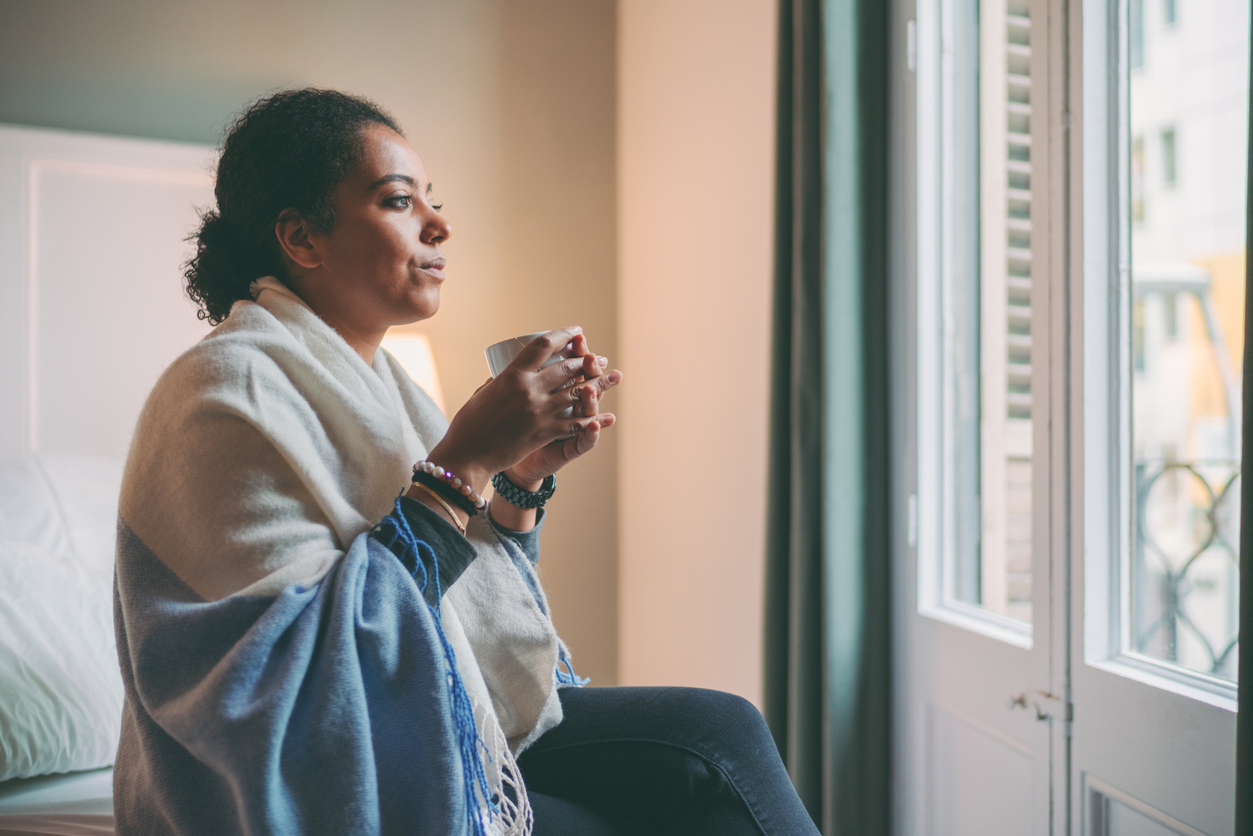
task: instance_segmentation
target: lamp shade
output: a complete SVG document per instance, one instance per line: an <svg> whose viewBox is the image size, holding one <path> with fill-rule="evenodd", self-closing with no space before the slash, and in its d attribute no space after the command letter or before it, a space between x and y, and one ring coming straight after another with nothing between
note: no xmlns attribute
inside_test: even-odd
<svg viewBox="0 0 1253 836"><path fill-rule="evenodd" d="M382 347L391 353L404 368L414 382L418 384L435 402L442 412L446 408L430 342L426 335L415 333L390 333L382 340Z"/></svg>

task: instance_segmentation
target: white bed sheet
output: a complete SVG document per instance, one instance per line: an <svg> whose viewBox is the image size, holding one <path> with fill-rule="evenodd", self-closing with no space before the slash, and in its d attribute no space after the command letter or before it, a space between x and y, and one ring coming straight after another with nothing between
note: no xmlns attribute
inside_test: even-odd
<svg viewBox="0 0 1253 836"><path fill-rule="evenodd" d="M112 836L115 832L112 808L112 767L99 770L0 782L0 836L22 836L37 834L41 836Z"/></svg>

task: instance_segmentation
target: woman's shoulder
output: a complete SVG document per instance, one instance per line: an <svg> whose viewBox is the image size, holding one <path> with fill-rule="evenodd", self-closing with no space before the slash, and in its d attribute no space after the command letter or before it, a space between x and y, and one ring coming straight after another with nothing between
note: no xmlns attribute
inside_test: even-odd
<svg viewBox="0 0 1253 836"><path fill-rule="evenodd" d="M295 394L288 374L281 369L280 356L293 350L291 336L260 306L250 302L237 303L230 317L176 358L161 374L150 393L140 416L141 428L145 419L160 415L170 418L217 405L228 408L241 401L253 401L261 389L270 397Z"/></svg>

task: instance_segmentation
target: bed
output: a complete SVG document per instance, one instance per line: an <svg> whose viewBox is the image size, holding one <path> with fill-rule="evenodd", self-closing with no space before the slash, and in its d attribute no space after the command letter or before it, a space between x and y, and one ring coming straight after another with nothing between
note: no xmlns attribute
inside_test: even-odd
<svg viewBox="0 0 1253 836"><path fill-rule="evenodd" d="M112 768L106 767L101 769L72 773L6 781L0 784L0 833L16 836L20 834L61 834L65 836L95 836L114 833L112 805Z"/></svg>
<svg viewBox="0 0 1253 836"><path fill-rule="evenodd" d="M121 466L142 401L165 365L208 331L180 290L179 267L190 251L184 239L197 221L197 208L212 205L212 150L203 146L0 126L0 834L113 834L111 767L120 719L121 685L112 631L112 567Z"/></svg>

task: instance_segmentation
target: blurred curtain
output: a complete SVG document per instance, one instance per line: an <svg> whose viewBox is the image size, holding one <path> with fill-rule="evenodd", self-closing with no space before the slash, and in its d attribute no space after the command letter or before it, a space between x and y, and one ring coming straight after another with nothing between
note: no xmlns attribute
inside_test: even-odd
<svg viewBox="0 0 1253 836"><path fill-rule="evenodd" d="M1241 501L1240 566L1240 638L1253 636L1253 488L1253 473L1248 452L1253 449L1253 337L1248 330L1253 320L1253 259L1249 259L1248 242L1253 239L1253 101L1251 101L1248 182L1246 196L1246 281L1245 339L1243 362ZM1239 836L1253 836L1253 653L1244 647L1239 647L1237 741L1236 832ZM1251 77L1251 98L1253 98L1253 77Z"/></svg>
<svg viewBox="0 0 1253 836"><path fill-rule="evenodd" d="M775 271L766 619L766 716L800 796L825 835L888 836L890 825L889 505L886 270L887 266L888 4L877 0L782 0L780 10Z"/></svg>

